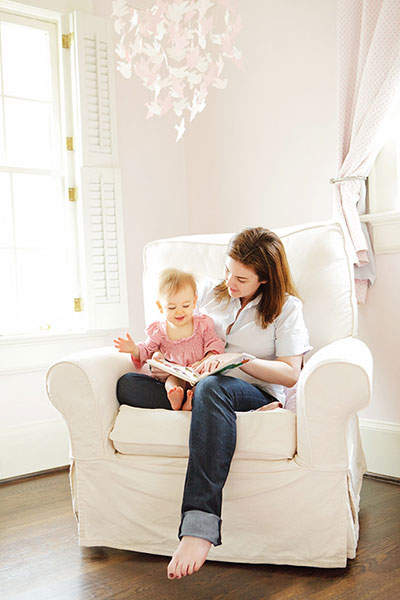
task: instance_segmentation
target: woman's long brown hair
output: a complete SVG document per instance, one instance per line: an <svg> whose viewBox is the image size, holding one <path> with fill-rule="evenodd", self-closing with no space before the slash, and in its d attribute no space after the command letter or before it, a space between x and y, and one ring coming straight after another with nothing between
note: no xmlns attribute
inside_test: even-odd
<svg viewBox="0 0 400 600"><path fill-rule="evenodd" d="M227 255L234 260L253 270L258 277L259 281L266 281L265 285L261 283L255 295L261 294L257 309L260 324L262 328L266 328L281 312L287 294L299 297L291 275L283 243L275 233L262 227L245 229L231 239L227 251ZM214 294L216 299L221 302L225 300L228 302L230 297L225 280L214 288Z"/></svg>

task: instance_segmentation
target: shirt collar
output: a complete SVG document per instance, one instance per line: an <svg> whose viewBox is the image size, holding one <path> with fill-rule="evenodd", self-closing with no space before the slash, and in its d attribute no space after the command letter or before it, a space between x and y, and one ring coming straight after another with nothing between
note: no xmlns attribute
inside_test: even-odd
<svg viewBox="0 0 400 600"><path fill-rule="evenodd" d="M259 303L260 298L261 294L258 294L255 298L248 303L243 309L243 311L245 311L251 308L252 308ZM237 308L240 309L241 307L240 298L235 298L237 299L231 299L233 308Z"/></svg>

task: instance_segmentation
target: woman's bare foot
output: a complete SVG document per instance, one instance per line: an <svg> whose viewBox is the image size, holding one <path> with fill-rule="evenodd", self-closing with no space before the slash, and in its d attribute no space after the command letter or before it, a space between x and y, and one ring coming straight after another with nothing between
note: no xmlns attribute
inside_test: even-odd
<svg viewBox="0 0 400 600"><path fill-rule="evenodd" d="M167 391L167 396L173 410L178 410L181 408L184 397L184 391L182 387L178 386L171 386Z"/></svg>
<svg viewBox="0 0 400 600"><path fill-rule="evenodd" d="M186 400L183 404L181 410L184 411L191 411L192 409L192 401L194 392L193 389L188 389L186 392Z"/></svg>
<svg viewBox="0 0 400 600"><path fill-rule="evenodd" d="M169 579L179 579L185 576L190 575L199 570L206 560L208 553L212 544L207 540L202 538L189 536L183 536L181 541L170 562L167 569L167 574Z"/></svg>
<svg viewBox="0 0 400 600"><path fill-rule="evenodd" d="M283 406L281 402L275 401L261 407L258 409L255 410L258 411L262 411L273 410L277 408L282 408Z"/></svg>

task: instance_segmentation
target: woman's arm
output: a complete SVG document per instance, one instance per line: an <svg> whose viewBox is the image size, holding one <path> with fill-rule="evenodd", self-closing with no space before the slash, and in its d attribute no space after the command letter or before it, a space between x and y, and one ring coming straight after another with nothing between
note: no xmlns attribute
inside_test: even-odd
<svg viewBox="0 0 400 600"><path fill-rule="evenodd" d="M239 368L246 373L256 378L269 383L282 385L286 387L292 387L297 381L300 374L303 357L302 354L297 356L279 357L275 360L256 359L247 363Z"/></svg>
<svg viewBox="0 0 400 600"><path fill-rule="evenodd" d="M297 381L300 374L303 357L303 355L297 355L299 356L280 357L275 360L269 360L256 358L239 368L249 375L261 380L269 383L283 385L286 387L292 387ZM197 369L199 373L209 372L219 367L223 367L225 354L207 357L200 365Z"/></svg>

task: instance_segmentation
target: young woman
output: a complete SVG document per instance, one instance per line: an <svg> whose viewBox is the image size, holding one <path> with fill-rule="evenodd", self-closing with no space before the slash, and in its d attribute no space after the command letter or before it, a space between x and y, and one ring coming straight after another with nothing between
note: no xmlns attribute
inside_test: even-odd
<svg viewBox="0 0 400 600"><path fill-rule="evenodd" d="M213 318L217 334L226 341L225 352L245 352L255 355L256 359L226 375L212 375L199 382L194 389L189 447L189 457L182 504L182 517L179 533L180 543L168 566L168 578L173 579L192 574L202 566L212 545L221 545L221 516L222 490L228 475L236 443L236 412L266 409L284 402L284 387L292 387L299 377L304 353L311 349L302 312L302 306L291 277L283 244L276 234L264 228L251 228L241 232L230 241L227 253L224 281L218 283L207 280L199 294L198 305L200 312ZM119 380L117 393L120 404L143 405L143 397L152 402L152 407L165 407L165 392L161 382L148 377L140 382L127 374ZM223 355L208 357L198 368L204 372L223 362ZM152 372L155 378L162 379L162 371Z"/></svg>

